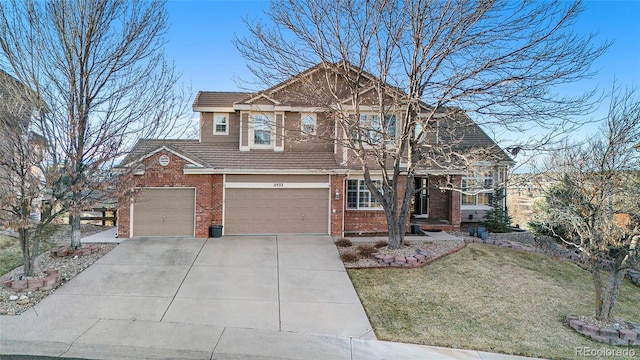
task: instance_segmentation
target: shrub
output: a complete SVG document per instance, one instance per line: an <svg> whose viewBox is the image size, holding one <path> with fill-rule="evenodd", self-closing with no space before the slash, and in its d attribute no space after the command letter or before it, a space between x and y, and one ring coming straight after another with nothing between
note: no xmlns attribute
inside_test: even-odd
<svg viewBox="0 0 640 360"><path fill-rule="evenodd" d="M335 245L339 247L349 247L353 245L352 243L349 239L345 238L341 238L336 241L335 240Z"/></svg>
<svg viewBox="0 0 640 360"><path fill-rule="evenodd" d="M352 253L344 253L340 255L341 260L344 262L354 262L358 261L360 257L356 254Z"/></svg>
<svg viewBox="0 0 640 360"><path fill-rule="evenodd" d="M360 244L362 245L358 245L357 249L359 254L364 257L369 257L373 254L377 252L375 247L371 245L367 244Z"/></svg>
<svg viewBox="0 0 640 360"><path fill-rule="evenodd" d="M384 240L379 240L372 246L377 249L384 247L388 245L388 242Z"/></svg>
<svg viewBox="0 0 640 360"><path fill-rule="evenodd" d="M508 233L512 232L511 221L511 217L508 215L507 210L503 205L503 200L505 196L505 191L501 188L495 190L494 195L491 199L489 204L492 208L486 215L482 225L485 226L488 231L494 233Z"/></svg>

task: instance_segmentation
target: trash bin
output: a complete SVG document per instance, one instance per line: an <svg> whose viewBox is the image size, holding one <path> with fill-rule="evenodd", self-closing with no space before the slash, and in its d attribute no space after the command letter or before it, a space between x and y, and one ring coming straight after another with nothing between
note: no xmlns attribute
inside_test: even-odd
<svg viewBox="0 0 640 360"><path fill-rule="evenodd" d="M222 236L222 232L223 226L221 225L210 225L209 228L209 237L214 238L219 238Z"/></svg>
<svg viewBox="0 0 640 360"><path fill-rule="evenodd" d="M411 233L414 234L421 234L421 226L418 224L411 224Z"/></svg>
<svg viewBox="0 0 640 360"><path fill-rule="evenodd" d="M475 229L474 227L470 227L469 230L469 236L475 236Z"/></svg>

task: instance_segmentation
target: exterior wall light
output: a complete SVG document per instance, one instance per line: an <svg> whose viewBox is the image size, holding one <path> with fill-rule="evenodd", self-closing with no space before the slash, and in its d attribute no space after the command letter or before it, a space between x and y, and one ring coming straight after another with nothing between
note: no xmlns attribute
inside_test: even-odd
<svg viewBox="0 0 640 360"><path fill-rule="evenodd" d="M337 187L335 189L334 198L335 200L339 200L340 198L340 193Z"/></svg>

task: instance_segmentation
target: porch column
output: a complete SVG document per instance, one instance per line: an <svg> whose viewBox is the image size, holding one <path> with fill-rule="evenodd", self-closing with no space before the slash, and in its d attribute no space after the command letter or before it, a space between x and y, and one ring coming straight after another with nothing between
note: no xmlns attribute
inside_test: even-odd
<svg viewBox="0 0 640 360"><path fill-rule="evenodd" d="M451 224L455 230L459 230L461 222L461 193L458 191L450 191L449 202L449 220ZM460 188L461 184L461 176L452 176L450 179L454 186L454 188Z"/></svg>

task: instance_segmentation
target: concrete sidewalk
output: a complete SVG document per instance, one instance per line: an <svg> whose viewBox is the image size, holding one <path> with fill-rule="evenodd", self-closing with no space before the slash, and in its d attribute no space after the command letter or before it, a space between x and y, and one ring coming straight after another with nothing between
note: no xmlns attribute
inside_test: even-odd
<svg viewBox="0 0 640 360"><path fill-rule="evenodd" d="M0 316L0 354L39 355L58 357L121 359L128 358L239 359L516 359L505 355L377 341L330 236L229 236L217 239L159 238L128 239L21 316Z"/></svg>
<svg viewBox="0 0 640 360"><path fill-rule="evenodd" d="M506 360L531 359L522 357L474 351L341 337L324 336L256 329L186 325L182 324L126 320L98 320L91 324L87 323L69 322L69 329L64 330L62 334L52 339L43 340L34 334L31 340L0 340L0 354L26 354L40 356L95 359L279 359L323 360L328 359L353 360L389 359L408 360L422 359L445 360L451 359L470 360ZM80 326L76 330L70 329L73 325Z"/></svg>
<svg viewBox="0 0 640 360"><path fill-rule="evenodd" d="M82 243L119 243L123 240L117 237L117 227L110 228L111 229L94 234L81 238Z"/></svg>

